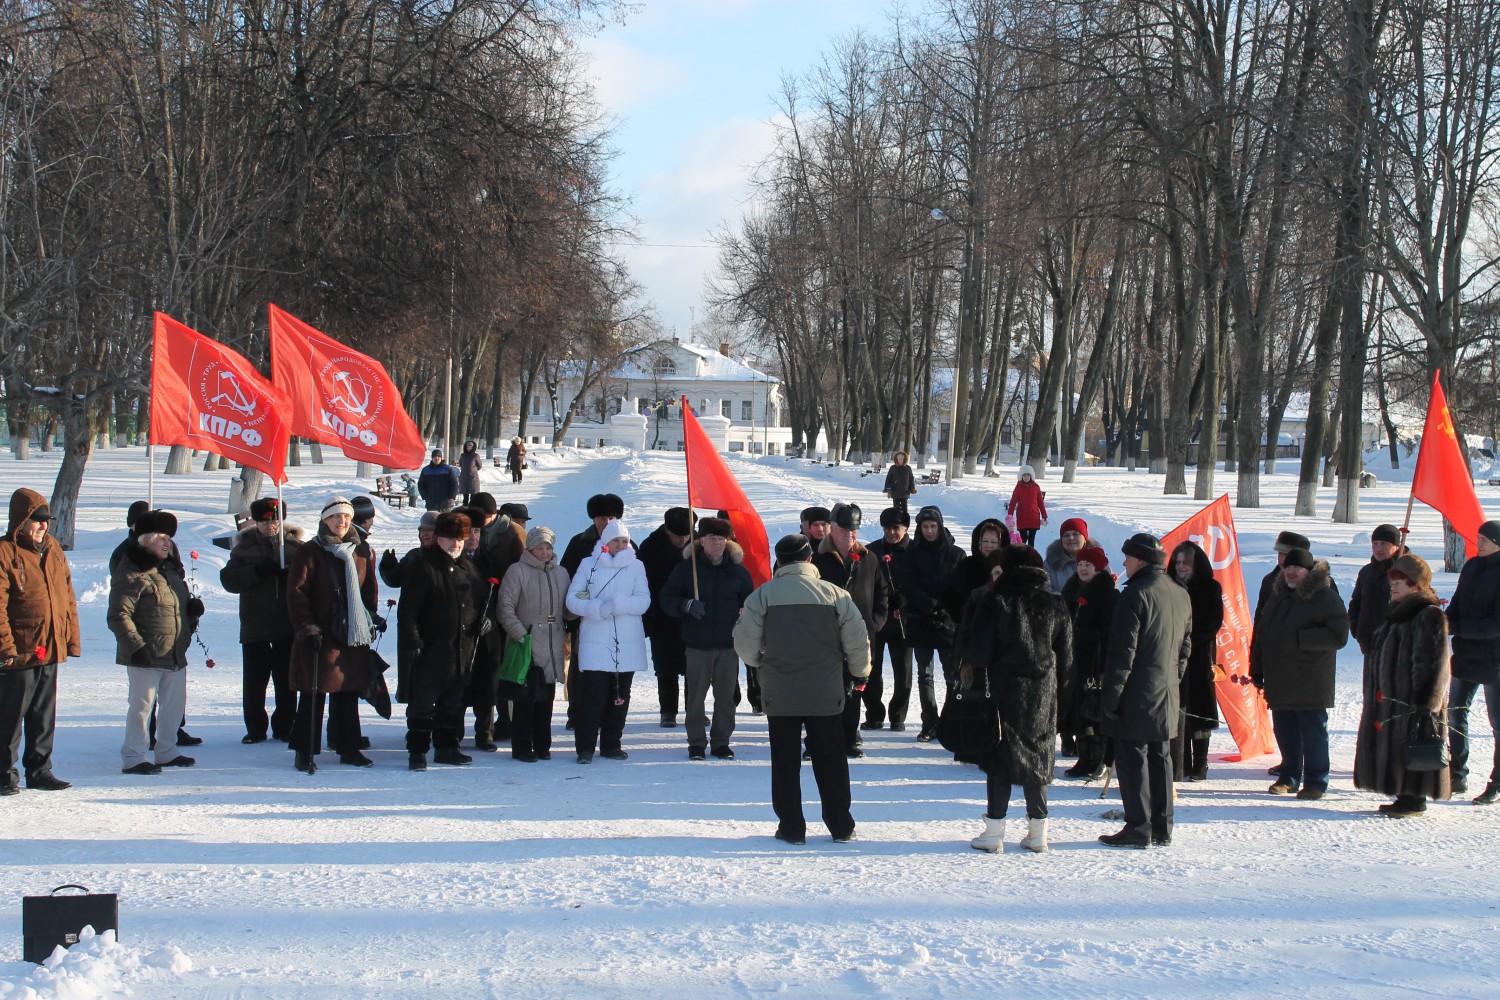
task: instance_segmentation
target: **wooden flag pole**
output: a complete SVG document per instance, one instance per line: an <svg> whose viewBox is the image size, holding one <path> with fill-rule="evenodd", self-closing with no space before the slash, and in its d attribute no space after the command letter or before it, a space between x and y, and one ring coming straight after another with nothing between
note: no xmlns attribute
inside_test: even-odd
<svg viewBox="0 0 1500 1000"><path fill-rule="evenodd" d="M687 505L689 513L689 547L693 544L696 518L692 502L691 463L689 459L687 426L689 417L687 397L684 395L680 397L684 438L685 478L687 487L688 499ZM699 582L696 557L690 559L693 593L694 600L700 600Z"/></svg>

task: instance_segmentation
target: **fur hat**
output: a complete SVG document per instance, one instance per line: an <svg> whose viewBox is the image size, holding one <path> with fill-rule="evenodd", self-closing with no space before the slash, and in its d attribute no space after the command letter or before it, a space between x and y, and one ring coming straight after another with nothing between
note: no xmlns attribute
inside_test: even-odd
<svg viewBox="0 0 1500 1000"><path fill-rule="evenodd" d="M733 541L735 537L732 525L727 519L713 518L703 518L698 524L698 533L700 537L715 536Z"/></svg>
<svg viewBox="0 0 1500 1000"><path fill-rule="evenodd" d="M605 545L616 539L630 540L630 533L624 522L617 519L609 522L600 534L600 542Z"/></svg>
<svg viewBox="0 0 1500 1000"><path fill-rule="evenodd" d="M663 522L668 532L677 536L682 537L692 535L693 525L696 520L696 513L688 507L673 507L667 509L664 514Z"/></svg>
<svg viewBox="0 0 1500 1000"><path fill-rule="evenodd" d="M1129 538L1122 544L1122 551L1124 555L1132 557L1160 566L1166 563L1166 554L1159 540L1154 536L1148 533L1136 533Z"/></svg>
<svg viewBox="0 0 1500 1000"><path fill-rule="evenodd" d="M470 495L469 506L475 508L487 517L494 517L498 512L497 503L493 495L487 492L477 492Z"/></svg>
<svg viewBox="0 0 1500 1000"><path fill-rule="evenodd" d="M1029 545L1019 544L1004 547L1000 564L1005 571L1026 567L1038 569L1045 569L1045 564L1042 555Z"/></svg>
<svg viewBox="0 0 1500 1000"><path fill-rule="evenodd" d="M909 527L911 522L910 514L905 510L895 507L889 507L882 511L879 517L879 524L883 528L898 526Z"/></svg>
<svg viewBox="0 0 1500 1000"><path fill-rule="evenodd" d="M1315 566L1315 560L1310 551L1304 548L1292 548L1285 553L1284 567L1298 567L1309 570Z"/></svg>
<svg viewBox="0 0 1500 1000"><path fill-rule="evenodd" d="M434 511L428 511L423 514L419 524L419 529L435 530L440 512Z"/></svg>
<svg viewBox="0 0 1500 1000"><path fill-rule="evenodd" d="M555 544L555 533L548 527L540 525L529 530L526 536L526 547L528 551L540 545L545 544L551 545Z"/></svg>
<svg viewBox="0 0 1500 1000"><path fill-rule="evenodd" d="M809 540L805 535L797 533L784 536L775 545L775 555L778 563L785 565L792 563L809 561L812 557L812 548Z"/></svg>
<svg viewBox="0 0 1500 1000"><path fill-rule="evenodd" d="M164 534L170 537L174 537L178 526L177 518L171 512L163 510L152 510L138 516L135 525L135 530L137 538L150 534Z"/></svg>
<svg viewBox="0 0 1500 1000"><path fill-rule="evenodd" d="M1482 537L1486 538L1492 542L1500 546L1500 521L1489 520L1482 523L1477 530L1477 534Z"/></svg>
<svg viewBox="0 0 1500 1000"><path fill-rule="evenodd" d="M126 517L126 524L128 528L133 528L139 516L151 509L150 503L145 500L137 500L129 506ZM254 505L252 505L252 515L254 510Z"/></svg>
<svg viewBox="0 0 1500 1000"><path fill-rule="evenodd" d="M830 522L832 515L828 508L820 506L811 506L802 510L800 517L801 523L806 524L821 522Z"/></svg>
<svg viewBox="0 0 1500 1000"><path fill-rule="evenodd" d="M624 500L615 494L606 493L593 495L588 500L586 506L587 515L591 518L622 518L624 514Z"/></svg>
<svg viewBox="0 0 1500 1000"><path fill-rule="evenodd" d="M1082 547L1077 556L1077 562L1086 562L1092 565L1100 572L1108 572L1110 567L1107 553L1104 548L1096 544L1090 544Z"/></svg>
<svg viewBox="0 0 1500 1000"><path fill-rule="evenodd" d="M1086 539L1088 536L1088 528L1085 520L1077 517L1073 517L1067 519L1063 522L1059 531L1059 535L1066 534L1071 531L1076 531Z"/></svg>
<svg viewBox="0 0 1500 1000"><path fill-rule="evenodd" d="M857 504L849 503L837 503L833 508L829 519L833 524L846 530L856 531L860 528L862 521L862 510Z"/></svg>
<svg viewBox="0 0 1500 1000"><path fill-rule="evenodd" d="M466 540L470 533L473 523L471 519L467 514L457 511L451 511L439 515L436 522L435 529L435 537L462 540Z"/></svg>
<svg viewBox="0 0 1500 1000"><path fill-rule="evenodd" d="M525 524L530 520L529 510L526 504L521 503L507 502L500 506L499 513L508 517L513 521Z"/></svg>
<svg viewBox="0 0 1500 1000"><path fill-rule="evenodd" d="M1400 531L1394 524L1380 524L1371 532L1371 542L1386 542L1391 544L1400 545L1401 541Z"/></svg>
<svg viewBox="0 0 1500 1000"><path fill-rule="evenodd" d="M1415 554L1407 553L1396 559L1388 573L1388 577L1402 576L1414 587L1419 590L1426 590L1431 588L1432 578L1432 571L1427 562Z"/></svg>
<svg viewBox="0 0 1500 1000"><path fill-rule="evenodd" d="M352 519L355 511L352 504L347 498L340 496L334 496L328 500L320 514L320 521L332 515L341 513L350 515Z"/></svg>
<svg viewBox="0 0 1500 1000"><path fill-rule="evenodd" d="M251 504L250 511L252 521L261 522L283 520L285 516L285 504L272 497L263 497L256 500Z"/></svg>
<svg viewBox="0 0 1500 1000"><path fill-rule="evenodd" d="M1277 537L1273 548L1279 553L1285 553L1293 549L1311 550L1311 543L1306 536L1290 531L1282 531Z"/></svg>
<svg viewBox="0 0 1500 1000"><path fill-rule="evenodd" d="M375 507L372 499L365 495L358 495L352 498L353 517L356 522L363 522L373 519L375 514Z"/></svg>
<svg viewBox="0 0 1500 1000"><path fill-rule="evenodd" d="M1029 464L1020 466L1018 473L1018 480L1025 476L1029 476L1035 481L1035 475L1033 467Z"/></svg>

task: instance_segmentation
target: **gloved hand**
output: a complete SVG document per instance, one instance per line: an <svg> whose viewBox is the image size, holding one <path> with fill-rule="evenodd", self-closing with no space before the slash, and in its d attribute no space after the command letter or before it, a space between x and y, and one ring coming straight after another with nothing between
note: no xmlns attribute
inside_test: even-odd
<svg viewBox="0 0 1500 1000"><path fill-rule="evenodd" d="M281 568L275 560L266 560L256 564L254 571L258 578L268 578L276 576L280 574Z"/></svg>
<svg viewBox="0 0 1500 1000"><path fill-rule="evenodd" d="M614 607L611 600L605 599L598 604L597 609L599 615L603 618L610 618L614 617Z"/></svg>
<svg viewBox="0 0 1500 1000"><path fill-rule="evenodd" d="M376 634L384 634L387 630L388 624L387 619L371 611L372 626L373 630Z"/></svg>
<svg viewBox="0 0 1500 1000"><path fill-rule="evenodd" d="M1252 675L1250 679L1252 684L1257 688L1257 690L1263 691L1265 686L1264 676Z"/></svg>
<svg viewBox="0 0 1500 1000"><path fill-rule="evenodd" d="M867 686L866 681L861 680L856 682L853 688L854 692L861 693L865 691Z"/></svg>
<svg viewBox="0 0 1500 1000"><path fill-rule="evenodd" d="M472 634L478 637L483 637L491 633L493 629L493 622L488 616L483 616L474 624Z"/></svg>
<svg viewBox="0 0 1500 1000"><path fill-rule="evenodd" d="M189 617L198 618L203 617L206 609L201 599L194 597L190 597L187 604L187 609Z"/></svg>
<svg viewBox="0 0 1500 1000"><path fill-rule="evenodd" d="M703 601L694 599L685 599L683 605L683 612L699 620L703 619L706 614L706 605Z"/></svg>
<svg viewBox="0 0 1500 1000"><path fill-rule="evenodd" d="M149 667L151 663L151 656L148 648L144 646L130 653L129 660L131 665L143 667Z"/></svg>
<svg viewBox="0 0 1500 1000"><path fill-rule="evenodd" d="M320 629L313 625L307 632L300 636L299 640L305 648L315 652L320 651L323 641L323 637Z"/></svg>

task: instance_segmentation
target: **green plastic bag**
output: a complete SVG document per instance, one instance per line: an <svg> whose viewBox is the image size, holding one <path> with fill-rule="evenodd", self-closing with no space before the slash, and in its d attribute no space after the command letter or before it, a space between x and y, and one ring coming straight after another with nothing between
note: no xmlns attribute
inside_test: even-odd
<svg viewBox="0 0 1500 1000"><path fill-rule="evenodd" d="M532 636L528 632L520 642L512 641L508 642L499 668L499 679L523 686L532 663Z"/></svg>

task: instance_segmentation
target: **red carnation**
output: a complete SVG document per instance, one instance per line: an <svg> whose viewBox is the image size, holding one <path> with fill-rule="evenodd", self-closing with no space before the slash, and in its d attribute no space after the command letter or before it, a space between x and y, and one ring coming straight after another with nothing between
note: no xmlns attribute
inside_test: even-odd
<svg viewBox="0 0 1500 1000"><path fill-rule="evenodd" d="M885 563L891 563L891 556L887 552L882 558Z"/></svg>
<svg viewBox="0 0 1500 1000"><path fill-rule="evenodd" d="M488 578L488 583L492 586L496 586L500 584L500 579L493 577Z"/></svg>
<svg viewBox="0 0 1500 1000"><path fill-rule="evenodd" d="M850 558L851 562L856 563L860 562L860 557L858 553L854 551L850 551Z"/></svg>
<svg viewBox="0 0 1500 1000"><path fill-rule="evenodd" d="M1088 603L1087 598L1080 597L1077 602L1079 607L1086 607Z"/></svg>
<svg viewBox="0 0 1500 1000"><path fill-rule="evenodd" d="M215 668L215 660L209 657L206 661L206 667L210 669Z"/></svg>
<svg viewBox="0 0 1500 1000"><path fill-rule="evenodd" d="M199 558L199 553L195 550L191 550L190 555L191 559L196 560Z"/></svg>
<svg viewBox="0 0 1500 1000"><path fill-rule="evenodd" d="M1382 703L1384 700L1384 695L1383 691L1376 691L1376 699L1377 703Z"/></svg>
<svg viewBox="0 0 1500 1000"><path fill-rule="evenodd" d="M1384 731L1383 723L1377 721L1373 724L1378 731Z"/></svg>
<svg viewBox="0 0 1500 1000"><path fill-rule="evenodd" d="M47 649L43 646L39 645L33 650L35 657L39 660L45 660L47 656Z"/></svg>

